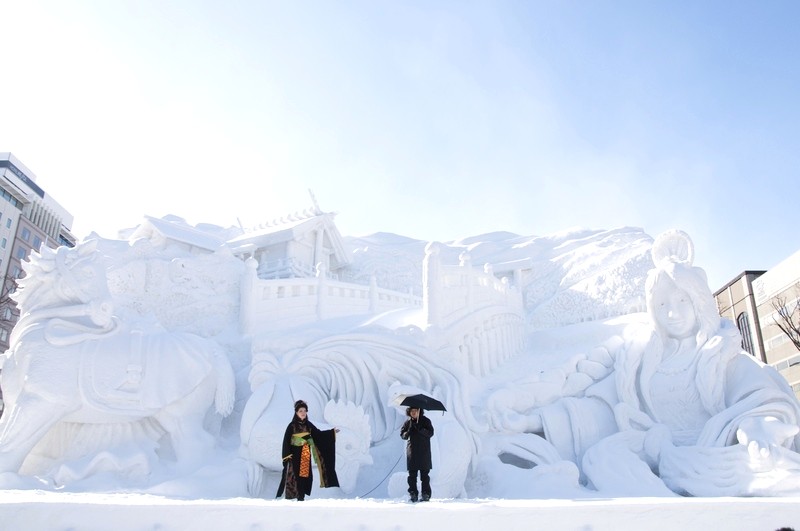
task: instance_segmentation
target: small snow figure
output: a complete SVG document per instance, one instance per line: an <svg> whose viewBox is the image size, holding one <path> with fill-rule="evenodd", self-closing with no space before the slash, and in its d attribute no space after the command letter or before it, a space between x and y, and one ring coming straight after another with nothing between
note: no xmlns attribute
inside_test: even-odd
<svg viewBox="0 0 800 531"><path fill-rule="evenodd" d="M430 478L429 474L432 466L430 439L434 434L434 429L430 420L424 414L423 409L410 407L405 411L409 419L405 421L400 432L401 439L407 440L406 451L408 475L408 490L411 502L417 502L419 498L419 492L417 488L417 474L420 473L422 501L428 501L431 496Z"/></svg>

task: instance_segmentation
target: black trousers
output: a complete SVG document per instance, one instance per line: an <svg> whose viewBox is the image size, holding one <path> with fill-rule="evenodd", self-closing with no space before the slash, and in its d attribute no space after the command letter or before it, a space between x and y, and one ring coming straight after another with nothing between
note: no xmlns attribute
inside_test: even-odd
<svg viewBox="0 0 800 531"><path fill-rule="evenodd" d="M431 493L429 470L408 469L408 485L409 487L408 492L413 495L418 494L417 485L417 474L419 473L421 481L421 495L430 497Z"/></svg>

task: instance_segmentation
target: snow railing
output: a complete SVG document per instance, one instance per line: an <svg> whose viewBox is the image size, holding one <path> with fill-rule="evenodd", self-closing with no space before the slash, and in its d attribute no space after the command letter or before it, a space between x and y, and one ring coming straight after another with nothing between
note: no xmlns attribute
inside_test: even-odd
<svg viewBox="0 0 800 531"><path fill-rule="evenodd" d="M427 321L430 326L435 326L443 329L467 316L487 307L500 307L522 315L523 311L523 299L520 291L508 283L508 278L498 279L493 273L491 265L486 264L481 272L472 266L468 255L462 253L460 265L442 265L439 256L439 244L431 242L426 249L423 284L423 304L427 312Z"/></svg>
<svg viewBox="0 0 800 531"><path fill-rule="evenodd" d="M468 254L462 254L459 265L442 265L440 258L440 244L433 242L426 247L426 255L423 270L423 306L425 310L433 348L438 350L449 349L473 375L485 375L507 359L520 353L525 347L526 325L522 293L517 288L509 284L508 278L498 279L489 264L485 265L482 271L472 266Z"/></svg>
<svg viewBox="0 0 800 531"><path fill-rule="evenodd" d="M462 320L449 326L446 330L447 343L463 366L472 374L480 377L489 373L507 360L523 352L525 346L526 326L524 316L500 307L490 307L477 312Z"/></svg>
<svg viewBox="0 0 800 531"><path fill-rule="evenodd" d="M296 326L326 319L359 315L369 315L402 308L418 308L422 306L422 299L416 295L378 288L373 277L369 286L330 279L323 267L318 269L315 277L302 278L264 279L258 277L258 262L251 258L246 261L245 271L241 284L241 303L240 320L243 333L250 334L260 331Z"/></svg>
<svg viewBox="0 0 800 531"><path fill-rule="evenodd" d="M257 266L257 276L262 279L274 279L300 277L315 277L315 268L309 264L293 258L285 258L261 263Z"/></svg>

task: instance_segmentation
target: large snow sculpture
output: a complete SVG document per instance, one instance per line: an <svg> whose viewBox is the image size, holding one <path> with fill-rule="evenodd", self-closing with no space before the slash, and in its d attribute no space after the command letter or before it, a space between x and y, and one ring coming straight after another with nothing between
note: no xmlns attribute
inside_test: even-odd
<svg viewBox="0 0 800 531"><path fill-rule="evenodd" d="M575 457L590 485L601 491L621 495L766 495L800 491L800 467L799 442L800 405L784 379L772 368L759 363L741 349L741 337L732 323L719 317L703 270L693 266L693 245L688 236L678 230L659 235L651 249L655 267L648 276L646 287L647 308L651 321L645 330L629 330L627 342L617 353L612 374L586 389L583 398L564 398L527 416L525 430L540 433L557 448L561 457Z"/></svg>
<svg viewBox="0 0 800 531"><path fill-rule="evenodd" d="M337 469L342 487L329 496L405 495L404 443L397 434L405 416L392 397L413 392L432 394L447 404L447 414L431 416L437 433L432 442L434 496L570 497L628 495L767 495L800 493L800 406L783 378L742 351L736 328L718 316L703 270L693 266L693 244L685 234L675 231L660 236L651 248L655 265L645 282L638 250L634 275L617 275L617 282L645 286L634 300L646 300L648 312L572 325L569 330L533 330L523 338L534 308L523 314L520 301L477 297L474 288L495 286L490 266L482 273L442 265L429 256L425 285L454 288L432 292L434 320L422 318L416 305L367 316L345 296L326 298L328 304L340 304L343 317L289 327L253 320L252 333L239 329L244 263L228 249L201 247L167 239L99 240L33 254L15 296L23 315L13 332L0 379L8 408L0 419L0 486L44 486L30 475L44 477L50 487L128 489L185 496L214 492L222 496L273 495L279 479L282 435L296 399L306 399L314 423L339 427ZM553 315L552 323L570 323L619 313L615 311ZM220 419L234 407L234 373L251 384L239 386L236 414ZM449 274L482 280L463 283ZM295 301L280 296L277 308ZM623 307L638 311L630 296ZM490 300L481 311L473 302ZM519 477L529 482L520 493ZM533 257L550 254L528 249Z"/></svg>
<svg viewBox="0 0 800 531"><path fill-rule="evenodd" d="M73 481L98 472L111 472L126 476L147 474L153 463L172 452L180 469L201 461L216 441L204 428L205 415L212 405L224 416L232 411L234 400L234 376L229 361L217 344L190 333L169 332L146 318L121 320L115 317L106 279L106 270L94 239L73 248L61 247L54 251L45 247L23 264L26 274L14 296L22 315L12 334L0 381L7 407L0 421L0 472L43 474L55 481Z"/></svg>

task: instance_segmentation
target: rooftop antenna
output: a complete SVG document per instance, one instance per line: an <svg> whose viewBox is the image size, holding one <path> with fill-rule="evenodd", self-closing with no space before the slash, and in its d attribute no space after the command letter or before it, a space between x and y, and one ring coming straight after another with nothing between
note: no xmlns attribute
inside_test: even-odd
<svg viewBox="0 0 800 531"><path fill-rule="evenodd" d="M311 198L314 209L314 214L317 215L323 214L316 199L314 194L311 189L308 189L309 194Z"/></svg>

